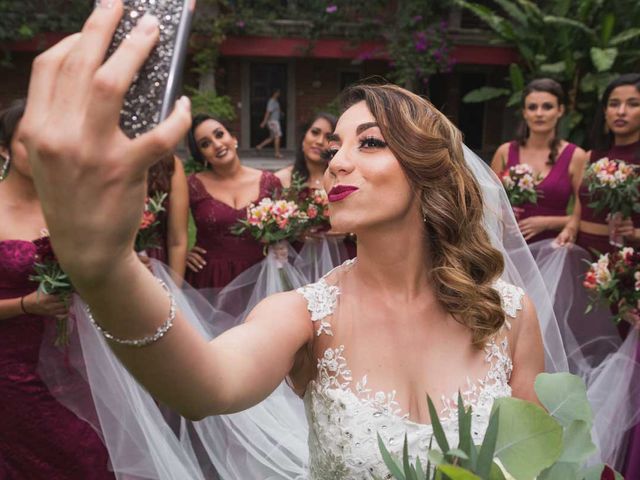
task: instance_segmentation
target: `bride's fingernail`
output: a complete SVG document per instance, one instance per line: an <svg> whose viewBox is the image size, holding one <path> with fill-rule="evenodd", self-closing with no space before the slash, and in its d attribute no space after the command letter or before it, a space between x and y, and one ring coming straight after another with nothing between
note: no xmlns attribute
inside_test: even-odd
<svg viewBox="0 0 640 480"><path fill-rule="evenodd" d="M140 20L136 27L140 31L145 34L149 35L154 33L158 28L159 23L157 18L154 16L149 14L145 14Z"/></svg>
<svg viewBox="0 0 640 480"><path fill-rule="evenodd" d="M101 0L100 3L100 7L109 9L114 7L115 1L116 0Z"/></svg>
<svg viewBox="0 0 640 480"><path fill-rule="evenodd" d="M181 96L177 101L178 105L182 108L187 111L190 111L190 108L191 104L190 99L186 96Z"/></svg>

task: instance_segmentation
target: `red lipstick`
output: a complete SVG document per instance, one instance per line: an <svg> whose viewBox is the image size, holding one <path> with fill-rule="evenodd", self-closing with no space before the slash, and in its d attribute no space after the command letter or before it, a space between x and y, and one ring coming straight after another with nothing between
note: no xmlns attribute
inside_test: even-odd
<svg viewBox="0 0 640 480"><path fill-rule="evenodd" d="M342 200L351 194L358 190L358 187L347 185L335 185L328 193L328 198L329 202L336 202Z"/></svg>

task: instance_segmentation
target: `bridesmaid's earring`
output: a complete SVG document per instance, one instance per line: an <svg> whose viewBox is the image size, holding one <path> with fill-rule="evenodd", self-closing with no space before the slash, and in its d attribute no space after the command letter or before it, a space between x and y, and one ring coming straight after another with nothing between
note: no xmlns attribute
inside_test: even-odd
<svg viewBox="0 0 640 480"><path fill-rule="evenodd" d="M11 157L9 153L5 158L4 156L4 161L1 168L0 169L0 181L2 181L7 177L10 165L11 159Z"/></svg>

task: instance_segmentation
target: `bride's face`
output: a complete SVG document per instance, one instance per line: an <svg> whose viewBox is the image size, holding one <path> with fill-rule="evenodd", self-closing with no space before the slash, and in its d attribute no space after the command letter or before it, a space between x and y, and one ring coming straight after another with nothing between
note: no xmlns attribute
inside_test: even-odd
<svg viewBox="0 0 640 480"><path fill-rule="evenodd" d="M358 233L364 230L408 218L414 219L419 211L417 199L397 159L389 148L366 103L362 101L350 107L339 119L334 134L329 136L328 155L331 159L325 174L324 185L329 197L331 223L333 230Z"/></svg>

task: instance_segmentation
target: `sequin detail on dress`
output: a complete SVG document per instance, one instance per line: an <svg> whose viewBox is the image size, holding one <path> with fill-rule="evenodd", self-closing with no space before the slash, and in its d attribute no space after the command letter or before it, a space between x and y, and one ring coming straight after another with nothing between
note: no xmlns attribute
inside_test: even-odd
<svg viewBox="0 0 640 480"><path fill-rule="evenodd" d="M310 382L304 397L305 407L309 425L310 479L317 480L389 478L389 473L379 453L376 434L380 434L390 451L396 456L400 456L405 436L407 436L410 455L414 460L417 455L424 461L433 435L432 425L413 422L402 411L396 399L396 391L373 391L368 385L366 375L354 383L344 352L344 345L326 348L317 362L317 378ZM508 383L512 372L512 363L509 354L508 343L503 331L485 345L485 360L490 366L485 377L474 381L468 378L466 388L461 392L464 404L473 408L472 435L475 442L481 442L487 427L493 403L496 398L511 396L511 388ZM332 335L330 319L336 308L340 290L323 279L297 290L305 297L312 320L317 325L316 334ZM456 446L458 438L457 395L442 398L441 421L449 442ZM500 280L493 286L499 293L506 316L513 318L522 307L523 290ZM511 328L509 322L505 322L505 329Z"/></svg>

